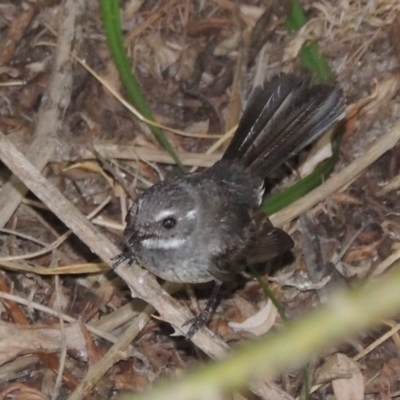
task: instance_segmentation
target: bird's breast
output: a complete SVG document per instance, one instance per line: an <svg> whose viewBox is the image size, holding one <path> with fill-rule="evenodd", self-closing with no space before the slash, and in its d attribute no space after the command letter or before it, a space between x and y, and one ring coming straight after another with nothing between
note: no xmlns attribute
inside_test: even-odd
<svg viewBox="0 0 400 400"><path fill-rule="evenodd" d="M210 281L215 279L209 271L209 259L207 255L207 249L203 252L199 250L198 246L192 244L190 240L180 246L179 249L166 246L163 248L143 248L137 253L139 261L145 269L157 276L165 280L173 282L190 283L200 283Z"/></svg>

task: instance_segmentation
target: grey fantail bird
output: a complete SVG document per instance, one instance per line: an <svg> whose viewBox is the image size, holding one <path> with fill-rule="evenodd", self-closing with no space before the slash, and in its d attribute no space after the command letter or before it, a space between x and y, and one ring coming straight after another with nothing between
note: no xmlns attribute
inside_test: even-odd
<svg viewBox="0 0 400 400"><path fill-rule="evenodd" d="M293 247L293 240L283 231L274 227L260 207L264 191L264 179L277 167L329 129L344 116L345 102L341 90L332 85L310 85L308 81L292 75L280 74L255 89L248 103L232 140L221 160L208 169L157 183L139 196L134 202L126 218L125 234L128 251L117 257L116 265L127 259L137 262L153 274L168 281L188 283L200 283L214 280L216 285L206 309L197 317L189 322L193 324L188 334L190 338L208 319L210 311L215 304L216 294L223 281L231 280L243 271L247 265L264 262Z"/></svg>

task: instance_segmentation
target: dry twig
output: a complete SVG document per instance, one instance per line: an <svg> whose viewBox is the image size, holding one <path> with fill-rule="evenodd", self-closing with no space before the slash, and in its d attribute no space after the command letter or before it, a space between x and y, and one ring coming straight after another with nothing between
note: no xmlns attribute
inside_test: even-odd
<svg viewBox="0 0 400 400"><path fill-rule="evenodd" d="M66 200L60 192L43 177L40 173L6 138L3 133L0 133L0 158L17 177L67 226L95 253L105 262L112 266L112 258L120 253L119 249L114 245L85 218L76 207ZM115 270L118 274L130 287L134 297L140 298L153 306L159 313L161 319L167 321L183 334L187 334L187 328L182 328L183 323L193 317L181 304L160 287L155 278L145 270L136 265L129 266L121 265ZM207 329L201 329L192 339L193 343L211 357L218 358L223 356L228 347L222 340L216 337ZM292 399L277 386L270 382L257 382L250 385L251 389L258 395L274 400Z"/></svg>
<svg viewBox="0 0 400 400"><path fill-rule="evenodd" d="M31 145L26 156L40 171L45 167L53 153L55 144L54 140L61 130L64 114L69 104L72 88L72 63L70 56L80 44L81 38L81 28L78 22L85 8L85 2L81 0L65 0L63 10L60 16L60 29L58 37L58 44L54 68L47 91L43 98L37 120ZM26 187L13 175L0 192L0 228L3 228L19 205L27 191Z"/></svg>

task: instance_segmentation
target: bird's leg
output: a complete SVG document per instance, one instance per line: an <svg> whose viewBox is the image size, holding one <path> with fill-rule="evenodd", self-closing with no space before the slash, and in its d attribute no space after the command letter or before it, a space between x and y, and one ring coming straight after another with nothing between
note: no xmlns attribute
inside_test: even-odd
<svg viewBox="0 0 400 400"><path fill-rule="evenodd" d="M207 323L211 315L215 308L217 301L218 296L217 296L220 289L222 285L222 281L216 280L211 294L209 298L206 306L202 312L197 316L186 321L183 325L184 326L191 324L191 326L186 336L187 339L191 339L196 332Z"/></svg>
<svg viewBox="0 0 400 400"><path fill-rule="evenodd" d="M127 251L128 252L123 252L117 255L110 260L113 261L112 269L114 270L122 263L126 261L128 261L128 265L131 266L136 260L136 259L132 253L133 252Z"/></svg>

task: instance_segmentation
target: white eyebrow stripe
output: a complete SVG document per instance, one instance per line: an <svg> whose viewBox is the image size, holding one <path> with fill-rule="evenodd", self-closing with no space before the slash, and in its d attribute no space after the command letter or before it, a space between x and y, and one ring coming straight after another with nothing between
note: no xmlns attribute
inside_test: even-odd
<svg viewBox="0 0 400 400"><path fill-rule="evenodd" d="M169 210L163 210L158 213L155 218L156 222L157 221L164 219L166 217L173 216L175 210L167 209Z"/></svg>
<svg viewBox="0 0 400 400"><path fill-rule="evenodd" d="M144 239L141 243L145 248L150 249L176 249L182 246L187 240L187 238L181 238L159 239L149 238L148 239Z"/></svg>
<svg viewBox="0 0 400 400"><path fill-rule="evenodd" d="M196 209L194 209L190 211L186 214L186 218L191 219L195 219L196 217L197 212Z"/></svg>
<svg viewBox="0 0 400 400"><path fill-rule="evenodd" d="M156 221L158 221L162 220L167 217L173 217L175 213L175 210L171 209L167 210L163 210L158 213L155 218ZM188 213L184 216L189 219L193 219L197 217L196 216L197 211L194 209L187 212Z"/></svg>

